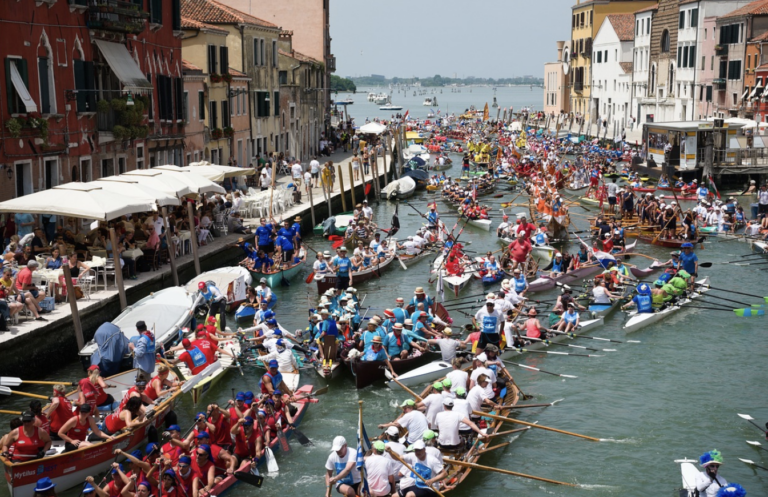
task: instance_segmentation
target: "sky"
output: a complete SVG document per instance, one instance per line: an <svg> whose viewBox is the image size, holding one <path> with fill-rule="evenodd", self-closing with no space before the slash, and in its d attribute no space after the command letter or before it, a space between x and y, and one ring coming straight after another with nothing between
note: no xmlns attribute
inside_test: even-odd
<svg viewBox="0 0 768 497"><path fill-rule="evenodd" d="M342 77L381 74L387 77L423 77L435 75L465 77L470 76L496 78L531 75L543 78L543 63L557 60L555 41L570 39L571 9L576 0L389 0L385 2L373 2L369 0L330 0L331 49L337 60L336 74Z"/></svg>

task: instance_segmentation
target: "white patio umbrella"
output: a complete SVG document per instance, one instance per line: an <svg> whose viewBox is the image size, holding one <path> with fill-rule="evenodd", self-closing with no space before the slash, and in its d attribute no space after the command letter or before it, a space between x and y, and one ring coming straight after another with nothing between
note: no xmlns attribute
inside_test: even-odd
<svg viewBox="0 0 768 497"><path fill-rule="evenodd" d="M250 168L242 168L219 165L215 165L205 162L201 162L197 163L193 163L180 169L193 172L202 176L212 181L219 182L223 181L226 178L251 175L255 173L255 170Z"/></svg>
<svg viewBox="0 0 768 497"><path fill-rule="evenodd" d="M160 171L148 170L133 170L118 176L131 179L160 191L168 193L179 198L193 192L188 184L181 180L168 175Z"/></svg>
<svg viewBox="0 0 768 497"><path fill-rule="evenodd" d="M110 176L91 182L90 184L99 186L105 190L124 195L133 198L157 203L160 207L169 205L176 206L180 205L180 200L176 197L166 192L161 191L128 178L117 176Z"/></svg>
<svg viewBox="0 0 768 497"><path fill-rule="evenodd" d="M200 194L219 193L223 194L227 192L223 187L195 172L185 170L175 165L164 165L153 168L168 174L173 174L175 179L180 179L188 184L192 189L194 193Z"/></svg>
<svg viewBox="0 0 768 497"><path fill-rule="evenodd" d="M100 186L89 183L74 182L57 186L53 188L13 199L0 203L0 212L21 212L33 214L46 214L87 219L94 219L106 221L137 212L144 212L153 210L154 203L145 199L138 199L104 189Z"/></svg>
<svg viewBox="0 0 768 497"><path fill-rule="evenodd" d="M386 130L386 126L375 122L371 122L361 126L358 130L358 132L362 133L378 135L382 133Z"/></svg>

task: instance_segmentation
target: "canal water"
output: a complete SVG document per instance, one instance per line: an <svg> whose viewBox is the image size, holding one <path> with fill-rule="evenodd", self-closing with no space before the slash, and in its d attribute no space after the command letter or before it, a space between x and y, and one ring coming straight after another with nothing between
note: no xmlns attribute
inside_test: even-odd
<svg viewBox="0 0 768 497"><path fill-rule="evenodd" d="M518 384L539 403L564 399L553 408L520 410L520 419L608 440L597 443L539 430L522 433L511 445L482 457L483 464L588 486L588 491L477 471L453 494L457 496L492 495L510 490L525 495L579 496L674 495L681 482L675 458L694 458L715 447L723 453L726 463L720 472L727 480L740 483L753 495L766 495L768 479L736 460L740 456L768 466L768 458L745 443L745 439L760 440L762 435L735 414L748 412L761 423L768 421L765 318L736 318L734 313L690 308L627 337L622 330L623 314L614 314L592 335L619 340L640 340L640 344L613 344L579 339L575 344L617 350L596 358L587 358L531 354L520 357L518 362L555 372L579 376L568 380L510 366ZM344 435L351 446L355 444L358 400L364 401L364 418L369 434L377 433L375 425L394 419L407 393L378 384L357 392L350 373L345 372L307 413L300 428L315 444L306 448L292 441L292 454L277 453L280 474L267 478L261 491L241 484L230 495L323 495L324 463L335 435ZM711 239L698 252L700 260L718 263L701 273L710 276L714 286L760 295L765 293L766 274L758 266L744 267L719 264L749 253L749 244ZM403 271L397 264L389 265L380 278L359 285L359 296L380 313L400 296L409 299L416 286L428 287L429 258ZM306 327L307 308L317 302L316 286L304 284L307 270L284 288L274 289L281 300L275 309L281 324L292 331ZM233 390L257 390L258 371L248 366L243 377L233 370L204 400L225 403ZM500 248L494 235L468 227L461 238L471 250L480 252ZM412 209L400 204L401 239L412 233L422 223ZM46 380L76 381L83 373L74 357L70 367L44 374ZM199 409L185 396L178 407L180 425L186 429ZM373 207L380 226L388 227L396 204L384 202ZM20 396L0 398L0 409L23 409L28 401ZM636 249L665 261L669 251L641 243ZM585 209L574 206L572 218L576 228L586 227ZM310 369L300 381L320 387L324 382ZM328 242L310 235L306 240L317 250L331 248ZM483 286L476 281L463 291L465 296L484 292ZM759 299L713 292L748 304L759 303ZM424 210L429 194L422 193L410 201ZM650 260L634 256L628 262L646 268ZM465 316L454 313L456 328L469 321ZM535 295L539 299L554 299L556 290ZM514 194L506 193L504 199L488 199L494 202L509 201ZM28 391L47 392L48 388L23 388ZM0 497L8 495L7 487L0 485ZM74 497L79 493L75 490L62 493Z"/></svg>

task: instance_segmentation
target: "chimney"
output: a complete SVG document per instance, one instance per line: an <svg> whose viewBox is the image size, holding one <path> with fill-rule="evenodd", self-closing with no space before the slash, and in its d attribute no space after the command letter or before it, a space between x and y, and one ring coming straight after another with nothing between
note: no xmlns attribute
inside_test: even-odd
<svg viewBox="0 0 768 497"><path fill-rule="evenodd" d="M564 47L565 41L558 41L556 42L557 48L557 60L558 62L562 62L562 52Z"/></svg>

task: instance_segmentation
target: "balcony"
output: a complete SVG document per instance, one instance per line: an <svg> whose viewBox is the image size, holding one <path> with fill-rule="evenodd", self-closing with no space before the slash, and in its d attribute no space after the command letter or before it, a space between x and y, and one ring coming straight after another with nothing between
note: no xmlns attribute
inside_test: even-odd
<svg viewBox="0 0 768 497"><path fill-rule="evenodd" d="M335 72L336 70L336 57L333 55L331 55L327 57L327 68L328 72Z"/></svg>
<svg viewBox="0 0 768 497"><path fill-rule="evenodd" d="M117 32L128 34L137 34L142 32L146 27L146 21L149 17L149 13L140 9L138 5L133 3L117 0L88 0L87 26L92 29Z"/></svg>
<svg viewBox="0 0 768 497"><path fill-rule="evenodd" d="M723 78L717 78L712 81L715 90L724 90L726 87L726 80Z"/></svg>
<svg viewBox="0 0 768 497"><path fill-rule="evenodd" d="M726 56L727 58L728 52L728 45L716 45L715 48L715 55L718 56Z"/></svg>
<svg viewBox="0 0 768 497"><path fill-rule="evenodd" d="M584 87L583 82L574 82L573 86L573 90L576 92L582 92Z"/></svg>

